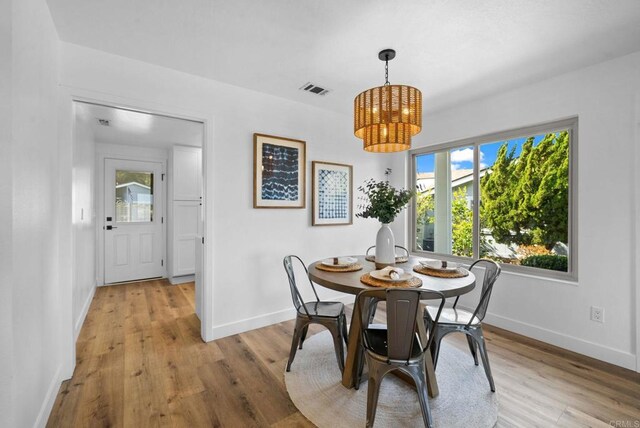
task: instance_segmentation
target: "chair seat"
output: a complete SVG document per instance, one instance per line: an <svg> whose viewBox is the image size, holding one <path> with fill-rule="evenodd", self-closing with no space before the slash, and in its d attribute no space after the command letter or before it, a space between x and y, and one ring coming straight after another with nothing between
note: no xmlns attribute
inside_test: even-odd
<svg viewBox="0 0 640 428"><path fill-rule="evenodd" d="M344 310L344 304L340 302L318 302L315 301L311 302L305 302L305 305L310 316L314 317L321 317L336 318L343 314ZM307 315L303 307L301 306L298 311L299 314L305 316Z"/></svg>
<svg viewBox="0 0 640 428"><path fill-rule="evenodd" d="M473 314L467 311L461 309L447 308L443 308L439 319L438 324L444 324L467 325L472 318ZM438 309L437 307L427 306L426 310L430 318L430 319L434 319L437 313ZM479 325L480 321L477 317L473 317L472 325Z"/></svg>
<svg viewBox="0 0 640 428"><path fill-rule="evenodd" d="M388 356L387 339L387 330L383 328L367 328L363 332L365 343L369 345L365 347L371 352L385 358ZM416 335L414 335L414 342L412 348L411 360L420 357L422 353L421 345Z"/></svg>

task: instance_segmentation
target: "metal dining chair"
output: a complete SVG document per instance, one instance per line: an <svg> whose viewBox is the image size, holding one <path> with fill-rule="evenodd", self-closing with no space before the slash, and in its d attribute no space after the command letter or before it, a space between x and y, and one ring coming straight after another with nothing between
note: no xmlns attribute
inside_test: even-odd
<svg viewBox="0 0 640 428"><path fill-rule="evenodd" d="M399 257L405 257L409 258L410 254L408 249L404 247L399 245L395 245L395 252L396 258ZM365 254L365 258L369 258L373 256L370 254L370 250L375 250L375 245L368 248Z"/></svg>
<svg viewBox="0 0 640 428"><path fill-rule="evenodd" d="M347 340L347 330L346 317L344 311L344 304L340 302L322 302L319 298L313 283L309 277L307 267L299 257L294 255L287 255L283 261L284 267L287 274L293 303L297 313L291 348L286 368L286 372L289 372L298 348L302 349L308 330L309 325L314 323L322 325L330 331L333 337L335 352L340 372L344 372L344 344ZM293 261L296 258L303 268L315 297L315 301L305 303L296 284Z"/></svg>
<svg viewBox="0 0 640 428"><path fill-rule="evenodd" d="M408 261L410 255L409 250L404 247L399 245L395 245L395 251L396 261L400 257L406 257ZM370 322L372 322L374 318L377 307L377 303L373 298L371 301L371 306L369 311L370 315ZM365 259L371 261L375 260L375 256L369 253L373 250L375 255L375 251L376 245L370 246L367 250L365 254Z"/></svg>
<svg viewBox="0 0 640 428"><path fill-rule="evenodd" d="M491 391L495 393L495 386L491 371L482 328L482 322L485 316L494 284L502 270L496 262L486 259L479 259L470 266L470 271L475 267L484 268L481 295L479 302L475 310L471 312L456 308L460 295L456 299L452 308L443 308L439 322L436 318L439 308L427 306L424 313L426 327L434 329L434 338L431 350L435 369L437 366L441 341L447 335L458 331L466 335L467 341L476 366L478 365L478 352L481 357L485 373L490 385Z"/></svg>
<svg viewBox="0 0 640 428"><path fill-rule="evenodd" d="M437 291L413 289L382 289L378 290L366 290L358 294L356 302L362 315L362 345L364 349L368 368L367 415L366 426L370 428L374 425L380 386L385 375L397 369L409 375L415 383L425 426L431 427L433 423L428 401L427 383L425 367L425 354L433 341L433 325L427 332L427 338L421 337L417 330L416 322L423 322L418 315L420 300L440 300L439 310L434 314L436 324L445 302L445 296ZM387 328L370 328L366 322L368 318L367 309L371 299L386 300L387 316ZM358 378L356 384L360 383Z"/></svg>

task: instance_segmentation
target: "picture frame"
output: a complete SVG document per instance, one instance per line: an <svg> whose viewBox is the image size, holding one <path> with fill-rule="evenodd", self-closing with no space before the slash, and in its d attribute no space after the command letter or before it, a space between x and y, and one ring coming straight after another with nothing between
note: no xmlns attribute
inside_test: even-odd
<svg viewBox="0 0 640 428"><path fill-rule="evenodd" d="M312 226L321 226L350 225L353 223L353 169L352 165L329 162L317 161L312 161Z"/></svg>
<svg viewBox="0 0 640 428"><path fill-rule="evenodd" d="M305 208L306 196L305 192L306 180L306 145L305 141L263 134L254 133L254 143L253 208Z"/></svg>

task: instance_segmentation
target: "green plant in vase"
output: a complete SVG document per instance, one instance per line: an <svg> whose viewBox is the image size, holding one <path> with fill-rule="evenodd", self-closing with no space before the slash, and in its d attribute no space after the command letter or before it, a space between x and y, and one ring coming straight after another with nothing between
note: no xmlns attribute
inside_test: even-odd
<svg viewBox="0 0 640 428"><path fill-rule="evenodd" d="M395 240L389 225L406 206L415 195L415 192L404 189L397 189L390 184L388 180L391 170L387 169L385 172L387 179L383 181L378 181L371 179L367 180L363 185L357 188L365 195L361 198L362 202L359 206L360 212L356 214L356 217L365 218L375 218L382 224L376 239L376 265L378 268L395 263Z"/></svg>

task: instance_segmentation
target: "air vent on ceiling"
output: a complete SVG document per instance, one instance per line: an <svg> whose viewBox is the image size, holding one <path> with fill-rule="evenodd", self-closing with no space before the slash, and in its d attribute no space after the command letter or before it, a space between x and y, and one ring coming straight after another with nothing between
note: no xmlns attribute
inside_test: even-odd
<svg viewBox="0 0 640 428"><path fill-rule="evenodd" d="M312 83L308 82L307 83L298 89L303 90L310 93L318 95L326 95L329 91L328 89L320 87Z"/></svg>
<svg viewBox="0 0 640 428"><path fill-rule="evenodd" d="M98 117L98 123L103 126L110 126L110 121L106 119L99 119Z"/></svg>

